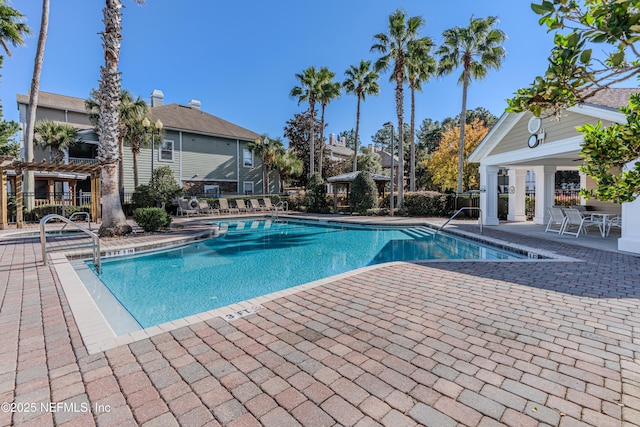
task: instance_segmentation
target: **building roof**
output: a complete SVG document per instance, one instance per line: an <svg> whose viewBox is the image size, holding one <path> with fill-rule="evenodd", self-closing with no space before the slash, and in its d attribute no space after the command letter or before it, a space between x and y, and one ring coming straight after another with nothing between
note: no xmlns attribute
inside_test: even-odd
<svg viewBox="0 0 640 427"><path fill-rule="evenodd" d="M341 183L352 182L361 171L357 171L355 172L351 172L339 175L333 177L327 178L327 181L333 183ZM370 174L372 178L375 182L381 182L390 181L391 179L390 177L378 174Z"/></svg>
<svg viewBox="0 0 640 427"><path fill-rule="evenodd" d="M335 155L341 156L348 157L353 155L353 150L349 148L343 146L335 145L325 144L325 150L327 150L331 152Z"/></svg>
<svg viewBox="0 0 640 427"><path fill-rule="evenodd" d="M63 95L40 91L38 95L38 106L43 107L64 110L76 111L79 112L86 113L85 104L85 99ZM29 102L29 95L17 94L16 97L18 104L23 104L27 105Z"/></svg>
<svg viewBox="0 0 640 427"><path fill-rule="evenodd" d="M391 167L391 154L383 150L380 151L375 151L375 153L379 155L381 159L381 165L383 169L390 169ZM394 168L398 166L398 164L399 160L397 155L393 155L394 161Z"/></svg>
<svg viewBox="0 0 640 427"><path fill-rule="evenodd" d="M640 92L640 88L606 88L598 92L585 100L584 104L608 108L616 110L616 111L622 107L627 105L629 100L630 95L635 93Z"/></svg>
<svg viewBox="0 0 640 427"><path fill-rule="evenodd" d="M154 121L158 119L163 123L164 127L175 130L190 131L217 136L253 141L260 135L249 130L193 107L173 103L151 108L151 114Z"/></svg>

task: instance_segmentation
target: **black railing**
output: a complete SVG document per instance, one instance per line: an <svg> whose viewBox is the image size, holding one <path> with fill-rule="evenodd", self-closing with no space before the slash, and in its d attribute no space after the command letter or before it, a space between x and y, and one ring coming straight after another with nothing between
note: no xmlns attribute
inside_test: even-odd
<svg viewBox="0 0 640 427"><path fill-rule="evenodd" d="M565 190L559 189L555 190L554 199L554 206L575 206L581 204L580 190ZM525 212L527 220L532 220L535 215L535 190L527 190L525 194Z"/></svg>

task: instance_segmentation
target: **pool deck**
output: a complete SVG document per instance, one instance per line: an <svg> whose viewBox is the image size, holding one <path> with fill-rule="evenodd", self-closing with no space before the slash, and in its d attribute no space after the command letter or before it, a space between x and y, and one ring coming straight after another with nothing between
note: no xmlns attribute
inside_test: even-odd
<svg viewBox="0 0 640 427"><path fill-rule="evenodd" d="M74 318L55 263L43 266L38 239L11 239L0 235L0 401L0 425L197 426L201 425L258 426L414 426L640 426L640 256L617 252L614 238L556 236L532 224L503 224L483 229L487 237L572 258L560 260L393 263L348 274L263 303L264 310L229 322L217 316L97 353L89 352ZM177 220L177 232L103 241L103 249L115 252L135 246L156 247L168 239L186 240L208 228L191 219ZM425 224L443 220L340 216L343 221ZM472 234L479 232L475 222L456 221L447 229Z"/></svg>

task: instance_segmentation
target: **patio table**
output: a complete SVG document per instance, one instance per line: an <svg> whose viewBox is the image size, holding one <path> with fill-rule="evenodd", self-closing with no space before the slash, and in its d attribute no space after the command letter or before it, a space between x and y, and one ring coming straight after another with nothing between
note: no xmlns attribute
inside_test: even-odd
<svg viewBox="0 0 640 427"><path fill-rule="evenodd" d="M590 216L592 220L597 221L596 217L601 219L602 226L600 230L601 231L601 235L604 239L607 234L607 224L610 218L616 217L621 215L620 213L600 212L584 212L582 216Z"/></svg>

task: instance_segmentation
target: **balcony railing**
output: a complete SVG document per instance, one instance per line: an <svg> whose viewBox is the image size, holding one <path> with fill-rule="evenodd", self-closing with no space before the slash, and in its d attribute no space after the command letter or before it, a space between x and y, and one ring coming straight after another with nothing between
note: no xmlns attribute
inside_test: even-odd
<svg viewBox="0 0 640 427"><path fill-rule="evenodd" d="M83 158L69 157L69 163L86 164L96 164L98 163L98 159L87 158Z"/></svg>

